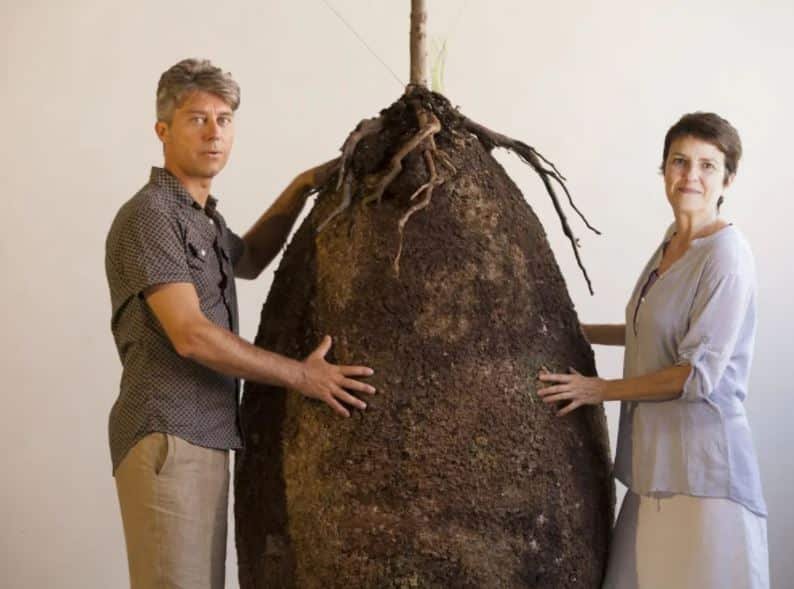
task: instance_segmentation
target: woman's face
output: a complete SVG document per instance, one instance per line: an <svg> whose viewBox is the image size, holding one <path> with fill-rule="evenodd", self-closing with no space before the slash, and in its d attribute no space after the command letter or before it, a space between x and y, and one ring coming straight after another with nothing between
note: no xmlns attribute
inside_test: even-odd
<svg viewBox="0 0 794 589"><path fill-rule="evenodd" d="M696 213L714 213L717 209L717 201L732 180L732 176L726 179L725 156L715 145L692 136L683 136L675 140L670 146L664 169L664 178L667 197L675 212Z"/></svg>

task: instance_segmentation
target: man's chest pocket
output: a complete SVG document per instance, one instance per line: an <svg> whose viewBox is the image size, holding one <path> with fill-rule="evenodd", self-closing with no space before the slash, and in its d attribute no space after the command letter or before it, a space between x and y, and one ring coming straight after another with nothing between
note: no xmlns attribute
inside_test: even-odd
<svg viewBox="0 0 794 589"><path fill-rule="evenodd" d="M202 241L196 239L188 240L187 247L187 258L188 264L192 270L203 271L207 268L207 260L210 255L211 247L210 247L200 242Z"/></svg>
<svg viewBox="0 0 794 589"><path fill-rule="evenodd" d="M189 233L187 237L187 261L194 284L199 292L200 298L213 282L213 278L217 273L218 261L211 241L203 236Z"/></svg>

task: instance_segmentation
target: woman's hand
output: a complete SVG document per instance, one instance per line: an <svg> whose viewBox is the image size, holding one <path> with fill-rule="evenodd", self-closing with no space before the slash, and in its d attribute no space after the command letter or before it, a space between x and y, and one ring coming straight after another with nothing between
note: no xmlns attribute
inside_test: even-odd
<svg viewBox="0 0 794 589"><path fill-rule="evenodd" d="M538 379L545 383L557 383L552 385L538 388L536 393L546 404L569 401L567 405L557 412L557 416L563 416L584 405L595 405L604 401L607 385L607 381L598 377L585 377L571 367L571 374L553 374L543 369L539 374Z"/></svg>

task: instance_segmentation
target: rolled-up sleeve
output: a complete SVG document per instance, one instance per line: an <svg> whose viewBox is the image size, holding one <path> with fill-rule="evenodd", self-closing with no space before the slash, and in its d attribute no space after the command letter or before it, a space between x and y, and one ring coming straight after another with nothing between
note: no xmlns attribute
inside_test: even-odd
<svg viewBox="0 0 794 589"><path fill-rule="evenodd" d="M147 288L157 284L192 281L186 258L184 240L177 220L169 213L156 207L141 207L128 221L119 240L115 263L122 269L124 281L129 295L139 295Z"/></svg>
<svg viewBox="0 0 794 589"><path fill-rule="evenodd" d="M715 270L704 272L696 292L689 318L687 331L678 346L676 365L690 365L692 369L683 387L681 399L694 402L710 398L724 374L727 365L733 354L750 303L753 290L752 276L736 271L725 273Z"/></svg>

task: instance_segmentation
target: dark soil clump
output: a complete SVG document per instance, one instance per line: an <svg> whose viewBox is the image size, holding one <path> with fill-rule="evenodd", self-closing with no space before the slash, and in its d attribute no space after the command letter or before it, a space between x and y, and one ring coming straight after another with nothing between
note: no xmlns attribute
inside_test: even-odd
<svg viewBox="0 0 794 589"><path fill-rule="evenodd" d="M366 411L342 420L327 407L281 389L248 383L243 403L246 450L238 455L235 477L237 538L242 588L331 588L600 587L613 515L614 496L605 418L602 407L584 407L561 419L534 394L540 367L563 372L572 367L587 375L596 374L592 351L581 335L577 317L540 222L509 177L443 96L419 91L385 109L383 130L361 140L351 163L355 181L352 204L317 233L317 229L340 204L340 192L325 190L287 249L262 312L256 345L299 359L310 353L326 333L336 337L329 362L371 365L377 373L369 381L379 389ZM418 132L417 102L441 120L434 146L452 165L438 167L442 179L427 207L415 213L405 225L399 276L392 265L399 246L398 223L410 204L410 196L431 177L419 149L405 158L402 172L387 188L380 203L362 204L371 178L383 170L396 150Z"/></svg>

